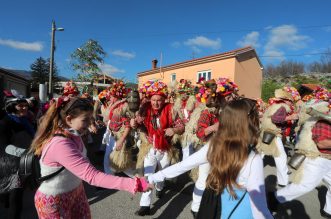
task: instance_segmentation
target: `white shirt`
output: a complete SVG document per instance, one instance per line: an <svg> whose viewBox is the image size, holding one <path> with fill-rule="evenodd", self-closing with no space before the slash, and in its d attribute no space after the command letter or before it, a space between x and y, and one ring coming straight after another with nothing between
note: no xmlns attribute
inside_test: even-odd
<svg viewBox="0 0 331 219"><path fill-rule="evenodd" d="M252 152L249 156L243 167L240 172L238 178L238 182L242 187L246 189L249 195L253 217L258 219L267 218L273 218L267 206L264 181L263 163L262 159L260 155ZM181 162L164 169L154 174L148 176L148 181L151 183L163 182L166 178L172 178L182 174L202 164L207 163L207 155L209 147L208 143L197 152L193 154Z"/></svg>

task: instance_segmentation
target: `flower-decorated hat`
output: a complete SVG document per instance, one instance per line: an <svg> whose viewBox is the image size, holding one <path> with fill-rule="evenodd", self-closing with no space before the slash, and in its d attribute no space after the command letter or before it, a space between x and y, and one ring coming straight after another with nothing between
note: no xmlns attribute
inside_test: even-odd
<svg viewBox="0 0 331 219"><path fill-rule="evenodd" d="M77 85L71 80L67 82L64 87L63 92L63 96L77 96L79 95L79 91Z"/></svg>
<svg viewBox="0 0 331 219"><path fill-rule="evenodd" d="M185 94L183 93L190 95L194 93L194 87L192 86L192 82L188 80L184 79L181 79L177 85L177 92L180 94Z"/></svg>
<svg viewBox="0 0 331 219"><path fill-rule="evenodd" d="M239 90L238 86L232 81L230 79L226 78L218 78L216 81L217 86L216 93L217 93L223 96L226 96L233 93L237 93Z"/></svg>
<svg viewBox="0 0 331 219"><path fill-rule="evenodd" d="M126 97L129 91L128 87L127 89L124 82L122 81L117 81L119 82L115 82L110 86L109 91L109 95L113 96L120 99Z"/></svg>
<svg viewBox="0 0 331 219"><path fill-rule="evenodd" d="M98 94L98 98L100 101L109 100L110 98L110 94L109 89L105 89L103 90Z"/></svg>
<svg viewBox="0 0 331 219"><path fill-rule="evenodd" d="M287 86L286 86L282 89L284 90L292 95L292 97L294 101L297 101L301 99L301 97L297 89L293 87Z"/></svg>
<svg viewBox="0 0 331 219"><path fill-rule="evenodd" d="M319 86L313 91L313 93L312 94L304 96L302 100L306 102L312 99L316 99L320 100L329 101L331 98L331 94L326 88Z"/></svg>
<svg viewBox="0 0 331 219"><path fill-rule="evenodd" d="M151 85L154 81L155 80L149 80L143 84L142 85L139 89L139 91L138 89L139 93L146 94L147 92L147 90Z"/></svg>
<svg viewBox="0 0 331 219"><path fill-rule="evenodd" d="M145 83L146 95L148 97L152 97L154 95L159 95L165 97L167 97L168 93L168 89L166 84L164 82L160 81L153 81L152 83L148 83L152 81L147 81L149 82Z"/></svg>

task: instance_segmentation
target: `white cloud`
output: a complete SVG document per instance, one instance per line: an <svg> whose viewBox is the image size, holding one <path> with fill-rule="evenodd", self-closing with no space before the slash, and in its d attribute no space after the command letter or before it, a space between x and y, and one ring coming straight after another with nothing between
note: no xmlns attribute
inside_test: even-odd
<svg viewBox="0 0 331 219"><path fill-rule="evenodd" d="M184 45L191 47L194 51L200 51L201 48L210 48L216 50L221 48L221 40L222 39L218 38L214 40L208 38L203 36L197 36L197 37L189 39L184 42Z"/></svg>
<svg viewBox="0 0 331 219"><path fill-rule="evenodd" d="M100 67L98 68L100 68L102 73L104 73L109 76L113 76L115 74L119 73L123 73L126 71L122 69L120 69L112 65L108 64L102 64L98 66Z"/></svg>
<svg viewBox="0 0 331 219"><path fill-rule="evenodd" d="M307 46L307 43L310 39L310 37L303 35L299 35L296 27L292 25L283 25L274 28L270 30L270 34L268 40L268 41L265 47L267 49L272 49L281 47L285 47L292 50L296 50L304 48Z"/></svg>
<svg viewBox="0 0 331 219"><path fill-rule="evenodd" d="M114 50L116 51L112 51L111 54L115 56L117 56L128 59L132 59L135 58L136 54L133 52L127 52L120 50Z"/></svg>
<svg viewBox="0 0 331 219"><path fill-rule="evenodd" d="M33 43L26 42L16 41L9 39L1 39L0 37L0 45L2 45L17 49L31 51L37 51L37 52L42 50L43 48L43 44L40 42L31 42Z"/></svg>
<svg viewBox="0 0 331 219"><path fill-rule="evenodd" d="M264 48L264 56L274 56L268 58L274 59L281 60L285 59L285 54L283 50L281 49L294 50L298 50L307 47L307 43L312 39L308 36L302 35L299 34L297 29L295 26L291 25L280 25L282 26L275 27L270 29L269 36L266 44Z"/></svg>
<svg viewBox="0 0 331 219"><path fill-rule="evenodd" d="M239 41L238 40L237 45L241 47L250 46L257 48L260 47L260 44L258 43L259 39L259 32L254 31L250 33L249 33L245 36Z"/></svg>

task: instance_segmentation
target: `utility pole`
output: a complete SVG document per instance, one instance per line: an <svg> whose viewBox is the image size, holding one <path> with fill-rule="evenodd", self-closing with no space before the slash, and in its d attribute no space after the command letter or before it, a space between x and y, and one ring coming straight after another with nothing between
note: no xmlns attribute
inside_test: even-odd
<svg viewBox="0 0 331 219"><path fill-rule="evenodd" d="M48 99L51 100L53 96L53 78L54 64L54 60L55 42L55 32L56 30L61 31L65 30L63 29L65 28L56 28L56 25L54 19L52 22L51 43L51 46L50 61L49 77L48 92Z"/></svg>

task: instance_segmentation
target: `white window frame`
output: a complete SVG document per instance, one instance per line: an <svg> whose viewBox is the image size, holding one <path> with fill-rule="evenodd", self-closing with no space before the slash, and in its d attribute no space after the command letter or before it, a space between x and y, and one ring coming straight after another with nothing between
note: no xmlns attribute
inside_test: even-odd
<svg viewBox="0 0 331 219"><path fill-rule="evenodd" d="M199 78L204 77L206 81L213 79L212 78L212 71L210 70L205 70L201 71L198 71L197 74L197 83L199 80Z"/></svg>
<svg viewBox="0 0 331 219"><path fill-rule="evenodd" d="M176 73L172 73L170 76L170 80L171 82L176 81L177 77L176 79ZM175 77L174 79L172 78Z"/></svg>

